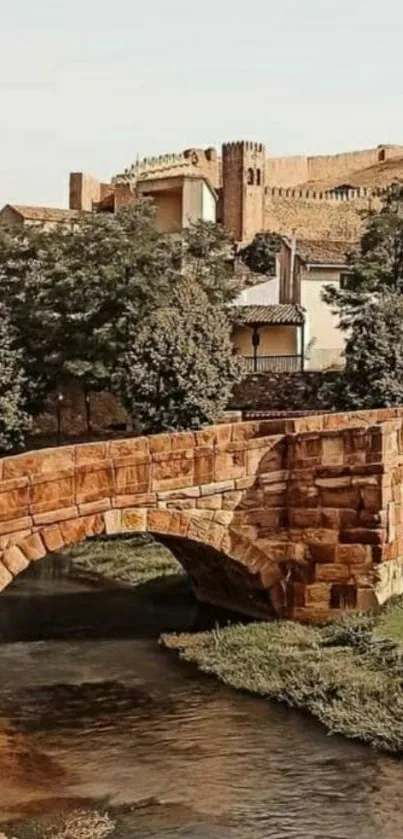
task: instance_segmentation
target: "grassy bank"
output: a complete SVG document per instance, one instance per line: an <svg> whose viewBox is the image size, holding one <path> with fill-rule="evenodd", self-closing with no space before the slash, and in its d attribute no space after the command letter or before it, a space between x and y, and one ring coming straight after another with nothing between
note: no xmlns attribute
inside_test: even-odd
<svg viewBox="0 0 403 839"><path fill-rule="evenodd" d="M403 753L403 600L391 604L377 616L352 616L339 623L323 628L307 627L288 622L258 623L239 625L197 634L164 636L162 642L166 647L177 651L182 660L196 664L201 671L214 675L231 687L287 703L291 706L307 711L323 723L330 732L355 738L392 753Z"/></svg>
<svg viewBox="0 0 403 839"><path fill-rule="evenodd" d="M101 576L106 580L129 585L138 585L159 577L182 573L182 569L168 550L152 540L139 538L130 538L124 539L120 537L116 539L98 539L76 545L64 553L72 560L74 569L85 575Z"/></svg>

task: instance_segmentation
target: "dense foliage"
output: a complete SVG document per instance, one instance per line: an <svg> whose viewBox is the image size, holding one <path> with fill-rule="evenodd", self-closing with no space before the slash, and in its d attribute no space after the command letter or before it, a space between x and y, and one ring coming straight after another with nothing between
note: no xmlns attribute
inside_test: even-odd
<svg viewBox="0 0 403 839"><path fill-rule="evenodd" d="M341 409L354 409L390 406L403 403L403 185L395 185L386 196L380 211L369 213L358 248L350 254L348 270L342 287L328 286L324 293L324 298L338 317L341 330L346 333L345 368L342 375L326 382L320 393L321 403Z"/></svg>
<svg viewBox="0 0 403 839"><path fill-rule="evenodd" d="M159 370L158 346L164 354L164 365L168 363L164 341L157 331L163 328L178 283L185 277L196 294L204 295L206 314L211 306L216 308L215 340L222 343L223 363L216 352L208 373L214 381L213 366L218 364L223 394L228 394L226 370L232 382L232 363L226 364L225 353L229 343L229 321L224 311L238 290L232 266L233 247L220 226L202 222L175 236L159 235L155 225L155 214L151 202L143 201L126 207L117 214L84 214L73 230L61 224L49 230L34 226L7 233L0 230L0 280L4 303L9 311L25 383L25 397L32 413L40 412L48 394L70 384L80 385L85 392L110 388L118 381L128 404L137 405L137 401L126 396L134 389L136 372L128 363L144 345L153 346L152 363ZM205 410L206 394L199 389L194 397L195 417L214 417L213 397ZM212 341L198 340L198 359L205 353L207 363ZM171 376L170 383L179 389L170 393L171 402L184 397L177 378ZM189 338L192 325L199 331L199 323L187 314L187 333ZM153 427L158 428L158 406L153 406ZM216 391L217 410L224 404L221 394ZM187 352L186 342L182 341L176 352ZM204 404L197 408L197 398ZM160 422L166 423L165 413Z"/></svg>
<svg viewBox="0 0 403 839"><path fill-rule="evenodd" d="M182 278L174 288L168 305L159 308L145 319L130 343L130 347L120 360L115 377L115 383L130 414L136 418L143 431L150 433L165 430L195 428L214 421L219 411L224 409L229 399L233 384L240 378L242 371L240 360L236 357L230 334L230 325L226 310L210 300L206 291L188 278Z"/></svg>
<svg viewBox="0 0 403 839"><path fill-rule="evenodd" d="M276 271L276 257L281 245L281 237L274 233L267 232L257 234L254 238L252 242L239 251L239 255L241 259L248 268L255 273L266 274L270 276L274 276Z"/></svg>
<svg viewBox="0 0 403 839"><path fill-rule="evenodd" d="M0 453L21 448L24 442L24 436L30 425L29 418L25 408L24 388L25 384L19 351L15 348L13 331L4 306L0 306Z"/></svg>

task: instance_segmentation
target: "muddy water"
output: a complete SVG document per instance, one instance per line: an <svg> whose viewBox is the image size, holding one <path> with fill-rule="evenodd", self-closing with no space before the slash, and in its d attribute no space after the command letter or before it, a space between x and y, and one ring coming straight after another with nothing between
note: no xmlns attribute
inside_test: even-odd
<svg viewBox="0 0 403 839"><path fill-rule="evenodd" d="M403 834L403 764L362 746L327 736L319 725L283 707L238 694L187 668L157 646L154 636L163 629L190 628L201 620L197 605L185 594L181 608L160 590L150 590L133 615L133 592L89 588L86 584L51 578L24 581L1 600L0 635L4 640L0 648L0 833L19 839L60 835L69 839L109 835L114 839L137 839L141 837L175 837L197 839L396 839ZM53 832L48 826L61 816L66 819L78 812L102 820L108 812L107 828L84 832ZM11 641L13 613L19 639Z"/></svg>

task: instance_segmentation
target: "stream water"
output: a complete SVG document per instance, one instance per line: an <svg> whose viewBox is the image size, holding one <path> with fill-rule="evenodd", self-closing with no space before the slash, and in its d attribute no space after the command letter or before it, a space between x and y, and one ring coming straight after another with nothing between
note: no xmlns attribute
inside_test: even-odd
<svg viewBox="0 0 403 839"><path fill-rule="evenodd" d="M360 745L328 736L317 723L284 707L237 693L183 665L157 645L156 636L165 629L190 629L201 620L199 607L186 595L180 607L164 589L148 589L140 604L131 590L97 588L51 575L39 578L22 577L2 598L0 622L0 795L0 834L21 839L48 835L49 824L61 813L110 813L110 832L59 833L65 839L95 839L109 834L113 839L137 839L141 837L174 837L190 839L393 839L403 835L403 764Z"/></svg>

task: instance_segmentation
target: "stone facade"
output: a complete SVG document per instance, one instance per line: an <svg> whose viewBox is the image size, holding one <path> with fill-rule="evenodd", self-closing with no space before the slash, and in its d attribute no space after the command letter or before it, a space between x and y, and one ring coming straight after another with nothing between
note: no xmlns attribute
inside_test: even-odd
<svg viewBox="0 0 403 839"><path fill-rule="evenodd" d="M381 195L386 188L403 174L403 146L380 146L371 149L327 156L272 157L267 155L263 143L240 141L223 144L221 158L214 149L190 149L178 154L145 159L137 162L112 178L111 184L102 184L90 176L73 172L70 181L70 207L76 210L112 211L136 198L137 194L152 194L152 182L196 176L203 178L216 193L216 217L239 242L248 243L258 231L269 230L286 235L294 233L302 238L358 239L362 224L361 211L379 206ZM153 194L156 202L163 202L163 194L161 190Z"/></svg>
<svg viewBox="0 0 403 839"><path fill-rule="evenodd" d="M198 598L257 617L286 617L308 622L325 621L348 609L368 609L403 591L402 409L267 420L218 425L194 432L176 433L36 451L0 460L0 588L5 588L28 564L64 547L96 535L147 532L169 547L188 571Z"/></svg>

